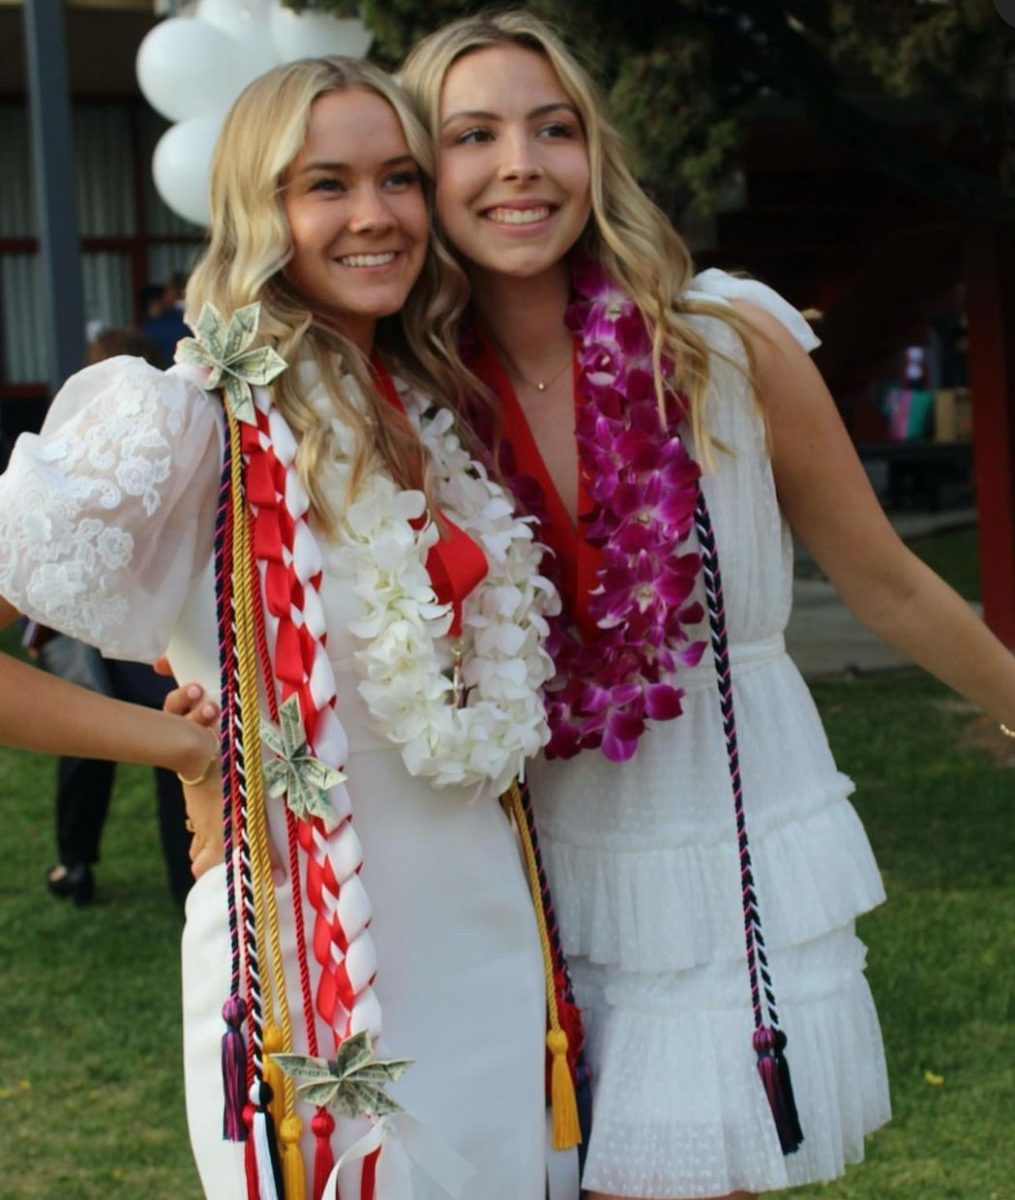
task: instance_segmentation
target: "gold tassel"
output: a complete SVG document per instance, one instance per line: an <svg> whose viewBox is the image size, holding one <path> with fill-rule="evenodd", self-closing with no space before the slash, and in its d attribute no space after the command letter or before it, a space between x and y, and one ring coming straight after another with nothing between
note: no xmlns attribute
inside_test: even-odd
<svg viewBox="0 0 1015 1200"><path fill-rule="evenodd" d="M547 1045L552 1055L551 1092L553 1130L553 1147L557 1150L571 1149L582 1141L573 1077L567 1060L568 1040L566 1033L561 1028L551 1028L547 1035Z"/></svg>
<svg viewBox="0 0 1015 1200"><path fill-rule="evenodd" d="M550 1092L552 1110L553 1148L557 1150L570 1149L582 1142L574 1083L567 1058L568 1038L560 1024L553 964L553 954L544 910L535 850L526 821L519 787L515 780L508 788L506 810L512 812L520 841L532 899L542 953L549 1028L546 1041L552 1057Z"/></svg>
<svg viewBox="0 0 1015 1200"><path fill-rule="evenodd" d="M283 1035L278 1025L273 1022L265 1027L263 1039L264 1057L263 1077L272 1090L272 1100L268 1107L278 1129L284 1109L284 1096L285 1079L284 1074L270 1055L283 1051Z"/></svg>
<svg viewBox="0 0 1015 1200"><path fill-rule="evenodd" d="M283 1150L282 1164L284 1185L285 1200L306 1200L306 1189L304 1165L300 1145L302 1126L300 1119L295 1113L290 1113L282 1120L280 1134Z"/></svg>

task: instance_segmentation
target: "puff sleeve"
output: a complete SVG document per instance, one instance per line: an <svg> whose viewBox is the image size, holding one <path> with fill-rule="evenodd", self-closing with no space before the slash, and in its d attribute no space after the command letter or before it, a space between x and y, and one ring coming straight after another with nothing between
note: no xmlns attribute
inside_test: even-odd
<svg viewBox="0 0 1015 1200"><path fill-rule="evenodd" d="M96 646L111 657L151 661L164 651L190 590L206 566L212 550L223 429L215 398L202 390L182 367L163 373L139 359L118 356L74 375L55 397L40 435L23 435L16 444L7 471L0 478L0 592L23 614Z"/></svg>
<svg viewBox="0 0 1015 1200"><path fill-rule="evenodd" d="M704 299L714 301L744 300L765 310L781 322L806 352L810 353L820 345L820 340L800 312L773 289L760 281L734 276L713 267L700 273L691 281L685 294L690 299Z"/></svg>

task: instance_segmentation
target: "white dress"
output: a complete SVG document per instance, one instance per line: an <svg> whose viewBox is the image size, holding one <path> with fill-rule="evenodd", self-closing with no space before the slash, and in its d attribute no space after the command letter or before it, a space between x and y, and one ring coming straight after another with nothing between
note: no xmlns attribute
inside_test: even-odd
<svg viewBox="0 0 1015 1200"><path fill-rule="evenodd" d="M811 697L782 641L792 597L792 539L777 502L762 424L741 375L713 356L713 386L708 418L715 435L732 450L703 481L723 577L746 811L760 908L805 1142L795 1154L783 1157L755 1065L731 789L711 651L680 679L687 693L683 716L649 727L631 761L617 766L596 751L532 766L530 777L542 848L580 1005L586 1017L594 1092L594 1122L583 1179L586 1188L633 1197L706 1197L742 1190L764 1192L836 1176L863 1154L863 1136L890 1118L886 1073L877 1017L863 972L866 949L854 934L853 919L883 901L883 888L868 842L848 797L854 787L836 768ZM712 300L743 297L781 318L808 351L818 343L800 316L767 287L710 270L694 281L691 294ZM694 321L711 345L743 360L738 339L721 320L698 316Z"/></svg>
<svg viewBox="0 0 1015 1200"><path fill-rule="evenodd" d="M338 710L349 741L348 785L364 859L362 878L374 912L371 929L379 960L376 990L384 1014L383 1053L416 1061L390 1092L409 1112L461 1154L477 1171L462 1193L469 1200L543 1200L545 1182L544 1053L545 1010L541 957L530 898L511 829L490 789L435 788L409 775L397 750L378 732L358 692L349 624L362 613L338 546L323 539L329 658L337 680ZM218 399L193 386L176 368L163 375L138 360L114 359L74 376L55 399L41 436L22 436L0 485L0 591L18 610L117 656L150 661L167 649L178 679L200 681L213 697L219 693L211 555L222 434ZM230 989L224 867L203 875L189 895L183 945L184 1052L188 1125L201 1178L208 1200L246 1200L242 1145L222 1141L221 1007ZM288 882L277 893L297 1052L305 1052ZM414 1179L416 1200L435 1200L446 1195L417 1170ZM302 1106L307 1179L312 1178L311 1108ZM364 1130L340 1119L334 1147L339 1152ZM280 803L269 811L276 846L286 845ZM328 1029L317 1020L321 1053L331 1053Z"/></svg>

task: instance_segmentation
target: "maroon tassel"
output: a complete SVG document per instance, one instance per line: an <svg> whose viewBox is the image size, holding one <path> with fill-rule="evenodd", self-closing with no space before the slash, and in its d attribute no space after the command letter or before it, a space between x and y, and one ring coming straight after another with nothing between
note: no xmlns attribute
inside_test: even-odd
<svg viewBox="0 0 1015 1200"><path fill-rule="evenodd" d="M754 1033L753 1044L758 1057L757 1067L766 1093L783 1154L790 1154L798 1150L803 1141L803 1135L794 1098L788 1063L785 1057L786 1035L779 1029L761 1025Z"/></svg>
<svg viewBox="0 0 1015 1200"><path fill-rule="evenodd" d="M238 996L230 996L223 1006L222 1014L227 1026L221 1045L221 1061L224 1095L223 1138L228 1141L238 1142L247 1140L248 1130L244 1118L246 1057L242 1027L247 1011L244 999Z"/></svg>
<svg viewBox="0 0 1015 1200"><path fill-rule="evenodd" d="M315 1138L315 1149L312 1200L323 1200L324 1189L334 1167L334 1158L330 1140L335 1128L334 1117L324 1108L319 1108L311 1120L311 1128Z"/></svg>

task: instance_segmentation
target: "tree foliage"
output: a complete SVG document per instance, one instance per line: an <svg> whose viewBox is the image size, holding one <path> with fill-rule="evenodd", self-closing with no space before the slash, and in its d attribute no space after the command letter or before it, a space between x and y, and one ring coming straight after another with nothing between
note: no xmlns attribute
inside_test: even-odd
<svg viewBox="0 0 1015 1200"><path fill-rule="evenodd" d="M1015 31L1002 20L991 0L796 0L790 2L699 0L533 0L525 6L558 26L599 78L619 127L629 139L640 175L679 198L708 202L727 173L757 100L774 95L790 100L821 134L916 188L982 217L1007 220L1015 190ZM358 12L375 34L374 58L393 68L417 39L451 19L491 7L473 0L316 0L315 7L350 16ZM901 125L876 115L885 97L923 101L939 118L945 149L930 152ZM961 166L948 154L948 131L974 129L983 137L995 168L990 176ZM288 0L294 8L306 7L309 0Z"/></svg>

